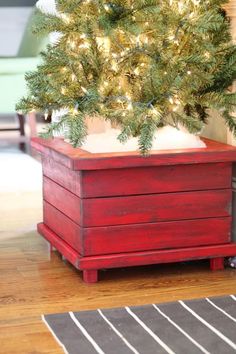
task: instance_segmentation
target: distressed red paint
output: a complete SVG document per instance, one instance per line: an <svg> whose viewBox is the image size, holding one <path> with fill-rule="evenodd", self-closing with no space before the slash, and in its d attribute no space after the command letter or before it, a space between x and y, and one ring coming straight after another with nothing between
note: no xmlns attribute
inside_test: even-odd
<svg viewBox="0 0 236 354"><path fill-rule="evenodd" d="M153 152L147 157L142 157L136 153L92 154L80 149L75 149L61 139L44 140L39 138L32 138L32 146L42 153L43 172L44 220L38 227L39 232L67 259L78 269L83 271L85 282L97 282L99 268L107 268L173 262L206 258L210 258L210 266L212 270L222 269L224 257L236 254L236 244L231 241L232 165L236 158L236 148L206 139L207 147L202 149L173 150Z"/></svg>

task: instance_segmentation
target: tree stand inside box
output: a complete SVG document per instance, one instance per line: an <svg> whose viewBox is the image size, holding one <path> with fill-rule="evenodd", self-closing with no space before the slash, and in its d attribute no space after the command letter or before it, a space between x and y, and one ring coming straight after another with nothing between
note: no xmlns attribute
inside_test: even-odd
<svg viewBox="0 0 236 354"><path fill-rule="evenodd" d="M205 140L207 147L202 149L169 150L156 152L145 158L136 153L117 153L95 154L73 148L61 139L46 140L34 137L31 145L42 153L43 169L44 221L38 225L38 231L70 262L78 269L83 271L83 279L87 282L97 282L98 269L162 263L209 258L212 270L223 269L224 257L236 255L236 245L231 238L232 166L236 158L236 148L209 140Z"/></svg>

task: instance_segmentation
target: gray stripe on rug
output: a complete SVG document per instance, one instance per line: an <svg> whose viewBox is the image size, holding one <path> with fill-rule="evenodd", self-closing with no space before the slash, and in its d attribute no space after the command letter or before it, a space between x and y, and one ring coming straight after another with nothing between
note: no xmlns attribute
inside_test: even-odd
<svg viewBox="0 0 236 354"><path fill-rule="evenodd" d="M228 338L232 341L236 343L236 334L235 323L229 318L205 300L198 300L190 302L185 302L188 306L206 321ZM214 299L208 298L212 300L214 304ZM235 351L236 353L236 349L235 347Z"/></svg>
<svg viewBox="0 0 236 354"><path fill-rule="evenodd" d="M56 314L48 315L44 316L45 320L55 335L64 346L69 354L92 354L96 353L96 352L91 344L81 332L76 325L72 320L68 313L63 314Z"/></svg>
<svg viewBox="0 0 236 354"><path fill-rule="evenodd" d="M131 308L134 313L155 333L166 343L168 343L169 347L177 354L187 353L189 349L190 341L175 327L164 317L159 313L155 310L153 306L149 305L144 307L133 307ZM203 352L194 345L191 348L191 354L198 354ZM173 315L172 318L173 320Z"/></svg>
<svg viewBox="0 0 236 354"><path fill-rule="evenodd" d="M187 354L209 353L214 354L234 354L236 351L233 347L236 339L236 322L224 314L223 310L234 318L236 310L236 297L221 297L209 298L215 305L222 309L221 311L214 306L205 299L185 301L183 303L187 308L183 307L180 302L176 302L154 305L149 305L126 308L120 308L60 314L45 315L44 319L54 334L65 348L65 352L72 354L128 354L132 353L139 354L160 354L164 353ZM206 324L216 329L214 333ZM228 338L228 343L223 339ZM205 323L198 319L204 319ZM217 335L222 332L222 336ZM194 311L192 314L189 310Z"/></svg>
<svg viewBox="0 0 236 354"><path fill-rule="evenodd" d="M89 333L94 340L102 349L106 353L112 353L115 348L119 348L119 354L129 354L133 352L129 348L117 334L113 330L101 316L97 311L83 311L81 312L74 312L75 316L83 326ZM102 310L102 312L106 317L106 312ZM123 334L126 339L127 339L125 335L126 331ZM120 332L119 325L117 327ZM117 314L120 311L116 311ZM122 320L125 321L125 319Z"/></svg>
<svg viewBox="0 0 236 354"><path fill-rule="evenodd" d="M216 306L220 307L220 308L228 313L235 318L236 318L236 304L235 300L234 300L230 297L224 297L220 298L208 298L212 301L213 301Z"/></svg>
<svg viewBox="0 0 236 354"><path fill-rule="evenodd" d="M136 349L139 353L152 354L156 352L162 354L166 353L166 351L146 332L128 313L123 307L119 309L113 309L103 310L103 312L112 324L119 329L119 330L125 337Z"/></svg>
<svg viewBox="0 0 236 354"><path fill-rule="evenodd" d="M211 353L222 353L226 354L235 353L232 348L203 324L195 317L178 303L174 303L164 304L159 304L158 306L165 314L171 318L184 330L200 344L208 351ZM197 301L199 300L193 300L183 302L190 306L191 302ZM236 327L234 323L232 323L232 328L233 326L236 332ZM218 311L215 308L215 315L217 316Z"/></svg>

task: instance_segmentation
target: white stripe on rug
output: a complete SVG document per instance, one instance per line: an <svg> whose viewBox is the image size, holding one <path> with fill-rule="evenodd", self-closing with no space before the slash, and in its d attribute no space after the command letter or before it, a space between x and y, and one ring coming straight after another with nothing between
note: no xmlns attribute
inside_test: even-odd
<svg viewBox="0 0 236 354"><path fill-rule="evenodd" d="M129 348L132 352L136 354L140 354L126 339L117 329L107 318L102 312L100 309L97 310L98 312L104 320L106 322L107 322L112 329L122 340Z"/></svg>
<svg viewBox="0 0 236 354"><path fill-rule="evenodd" d="M223 313L223 314L229 318L233 321L236 322L236 318L235 318L229 314L229 313L225 311L221 308L212 302L210 299L206 298L207 301L218 310Z"/></svg>
<svg viewBox="0 0 236 354"><path fill-rule="evenodd" d="M45 324L48 329L56 341L59 345L64 350L65 354L69 354L69 353L66 349L64 345L59 339L54 332L50 326L47 322L44 316L45 315L41 315L42 320Z"/></svg>
<svg viewBox="0 0 236 354"><path fill-rule="evenodd" d="M164 313L154 304L153 303L153 307L166 319L175 327L187 338L197 347L204 353L206 354L210 354L210 352L209 352L195 340L186 332L175 322L169 317Z"/></svg>
<svg viewBox="0 0 236 354"><path fill-rule="evenodd" d="M232 299L236 301L236 297L234 295L230 295Z"/></svg>
<svg viewBox="0 0 236 354"><path fill-rule="evenodd" d="M92 345L97 352L97 353L101 354L105 354L101 348L99 346L94 340L84 327L81 324L75 316L73 312L69 312L69 314L71 318L77 326Z"/></svg>
<svg viewBox="0 0 236 354"><path fill-rule="evenodd" d="M234 349L236 350L236 344L234 343L227 337L221 332L211 325L194 311L189 307L182 301L180 299L179 303L195 317L206 326L216 334L230 346Z"/></svg>
<svg viewBox="0 0 236 354"><path fill-rule="evenodd" d="M135 314L129 307L125 307L126 311L140 324L153 339L165 350L166 350L167 353L171 354L175 354L175 352L166 345L151 329Z"/></svg>

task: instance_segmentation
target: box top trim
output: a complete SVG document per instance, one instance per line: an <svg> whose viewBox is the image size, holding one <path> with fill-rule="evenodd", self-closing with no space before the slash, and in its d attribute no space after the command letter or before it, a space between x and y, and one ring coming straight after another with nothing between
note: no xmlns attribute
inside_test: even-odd
<svg viewBox="0 0 236 354"><path fill-rule="evenodd" d="M62 138L44 139L36 137L31 139L31 144L34 149L60 163L70 169L75 170L89 170L108 169L133 167L170 165L185 164L208 163L234 161L236 161L236 147L204 138L202 140L206 143L206 148L185 149L167 150L151 151L149 155L145 157L141 156L139 152L102 153L91 153L79 148L73 148L70 144L65 142Z"/></svg>

